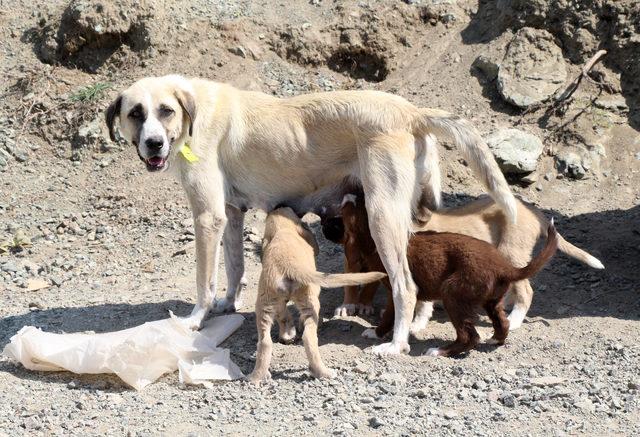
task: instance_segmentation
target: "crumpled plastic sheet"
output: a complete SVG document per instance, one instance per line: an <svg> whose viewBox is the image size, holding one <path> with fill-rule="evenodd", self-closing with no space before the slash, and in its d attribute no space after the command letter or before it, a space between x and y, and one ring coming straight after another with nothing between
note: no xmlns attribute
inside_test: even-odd
<svg viewBox="0 0 640 437"><path fill-rule="evenodd" d="M230 380L240 378L244 376L236 364L231 360L229 350L216 347L242 325L244 317L238 314L223 315L206 321L200 331L193 331L182 325L172 313L170 318L146 323L136 327L110 333L81 333L63 334L49 333L32 326L26 326L13 336L2 352L4 356L19 362L28 369L38 371L60 371L65 370L80 374L91 374L114 373L135 389L140 390L165 374L179 369L179 382L187 384L206 384L211 380Z"/></svg>

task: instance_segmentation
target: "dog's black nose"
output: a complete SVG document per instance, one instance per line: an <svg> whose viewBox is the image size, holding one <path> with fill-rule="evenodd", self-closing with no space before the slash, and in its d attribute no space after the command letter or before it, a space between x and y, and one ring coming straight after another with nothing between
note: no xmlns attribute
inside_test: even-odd
<svg viewBox="0 0 640 437"><path fill-rule="evenodd" d="M145 140L145 145L148 149L153 150L157 150L161 149L164 143L162 139L163 138L149 138Z"/></svg>

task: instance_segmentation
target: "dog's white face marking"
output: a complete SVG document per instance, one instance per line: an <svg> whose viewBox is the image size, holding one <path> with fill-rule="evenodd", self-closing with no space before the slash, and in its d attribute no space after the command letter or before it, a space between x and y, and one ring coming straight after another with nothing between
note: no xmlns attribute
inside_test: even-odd
<svg viewBox="0 0 640 437"><path fill-rule="evenodd" d="M170 143L164 126L157 116L157 112L154 107L152 98L149 92L145 92L145 111L147 116L142 125L140 132L138 143L138 151L141 157L151 163L155 162L159 163L168 157L170 149Z"/></svg>

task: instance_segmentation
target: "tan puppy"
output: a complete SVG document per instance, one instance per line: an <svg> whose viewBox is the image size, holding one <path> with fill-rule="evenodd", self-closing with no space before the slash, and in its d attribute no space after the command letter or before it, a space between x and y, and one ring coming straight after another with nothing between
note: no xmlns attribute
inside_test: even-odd
<svg viewBox="0 0 640 437"><path fill-rule="evenodd" d="M256 304L256 323L259 336L254 370L247 378L256 384L270 377L269 368L272 352L271 328L275 317L279 323L280 337L286 341L294 338L295 332L289 311L286 306L288 301L293 301L300 311L300 323L303 327L303 341L312 375L319 378L333 377L335 373L322 362L318 348L317 329L320 308L319 299L320 287L336 287L366 283L380 280L387 275L378 272L343 274L327 274L316 271L315 257L318 247L313 234L290 208L280 208L267 215L263 242L262 267Z"/></svg>
<svg viewBox="0 0 640 437"><path fill-rule="evenodd" d="M452 232L474 237L492 244L516 267L524 267L529 263L535 246L539 239L547 236L549 221L533 206L517 199L517 222L512 224L491 198L484 196L463 206L433 212L423 207L419 218L422 224L414 226L414 231ZM533 292L529 279L525 279L512 284L506 299L514 305L509 317L511 331L521 326L531 304ZM336 309L336 315L352 314L357 310L364 313L371 313L373 300L378 284L368 284L359 292L356 286L345 287L344 303ZM596 269L604 269L603 265L598 259L567 241L558 233L558 247L560 251ZM415 317L410 329L414 333L424 329L432 313L432 303L418 301L416 305ZM331 241L340 242L342 229L335 228L341 225L340 221L323 222L323 232ZM360 271L356 266L350 266L347 258L345 271L351 272Z"/></svg>
<svg viewBox="0 0 640 437"><path fill-rule="evenodd" d="M412 217L421 201L437 203L439 198L439 173L434 135L450 137L461 150L470 166L511 220L516 218L515 200L487 145L470 123L444 111L417 107L401 97L375 91L344 91L303 95L282 99L262 93L242 91L227 85L200 79L187 79L176 75L142 79L123 91L108 108L106 115L111 137L115 138L115 126L118 121L124 138L136 145L138 154L149 171L159 172L171 168L181 182L189 200L194 218L197 266L196 281L198 300L185 325L197 328L213 306L219 311L233 311L238 307L244 271L242 237L244 211L253 207L269 211L281 203L291 207L298 213L317 212L327 205L339 204L347 190L355 182L364 187L373 237L392 284L396 312L393 340L374 349L377 354L396 354L409 351L409 326L414 309L416 290L407 263L406 252ZM223 237L228 285L226 297L214 303L220 243Z"/></svg>

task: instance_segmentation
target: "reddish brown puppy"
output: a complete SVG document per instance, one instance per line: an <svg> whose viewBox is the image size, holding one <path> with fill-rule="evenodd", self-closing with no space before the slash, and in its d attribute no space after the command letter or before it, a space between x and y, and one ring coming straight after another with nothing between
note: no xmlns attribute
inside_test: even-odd
<svg viewBox="0 0 640 437"><path fill-rule="evenodd" d="M465 235L450 233L419 232L410 239L407 253L410 268L418 290L418 299L425 301L441 300L458 334L455 342L443 348L429 349L428 354L436 356L453 356L474 348L480 339L474 325L477 309L484 308L494 327L493 344L504 344L509 330L509 322L505 314L502 301L511 283L534 276L556 252L558 245L557 233L551 221L545 247L527 266L520 268L513 267L496 248L488 243ZM342 212L344 231L342 241L349 264L359 265L362 271L385 271L369 231L368 219L363 196L347 196L343 202ZM388 278L383 278L383 282L388 290L387 306L380 324L375 330L375 335L380 339L392 328L394 321L394 309Z"/></svg>

